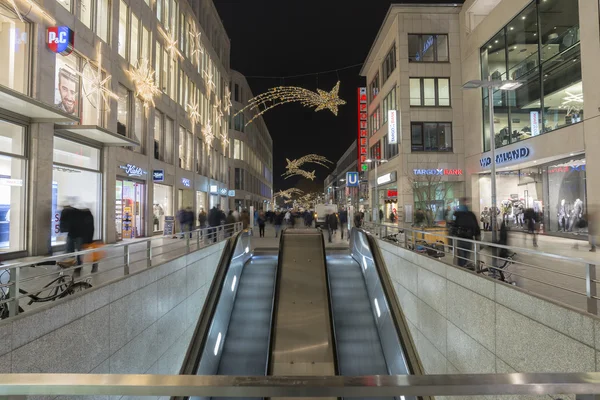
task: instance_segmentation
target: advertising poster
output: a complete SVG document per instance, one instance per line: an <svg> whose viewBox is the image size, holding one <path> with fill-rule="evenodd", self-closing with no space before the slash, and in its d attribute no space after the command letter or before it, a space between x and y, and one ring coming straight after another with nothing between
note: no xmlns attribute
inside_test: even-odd
<svg viewBox="0 0 600 400"><path fill-rule="evenodd" d="M58 55L56 56L55 83L55 93L54 102L55 106L62 111L75 116L79 116L80 88L80 77L73 71L77 71L77 59L73 56L66 57Z"/></svg>
<svg viewBox="0 0 600 400"><path fill-rule="evenodd" d="M174 234L175 217L173 216L165 216L164 219L164 224L163 235L168 236L170 236Z"/></svg>

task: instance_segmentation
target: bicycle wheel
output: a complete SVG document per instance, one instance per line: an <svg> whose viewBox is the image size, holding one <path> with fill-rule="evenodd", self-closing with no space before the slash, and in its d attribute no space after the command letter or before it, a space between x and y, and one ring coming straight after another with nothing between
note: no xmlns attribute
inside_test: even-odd
<svg viewBox="0 0 600 400"><path fill-rule="evenodd" d="M68 295L74 294L85 290L90 288L93 286L89 283L84 281L80 282L79 282L72 284L74 285L70 285L68 289L62 293L61 297Z"/></svg>

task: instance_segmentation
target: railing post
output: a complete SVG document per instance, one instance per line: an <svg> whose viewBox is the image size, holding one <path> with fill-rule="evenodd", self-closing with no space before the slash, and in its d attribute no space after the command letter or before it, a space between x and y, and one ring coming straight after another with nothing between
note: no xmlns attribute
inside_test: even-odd
<svg viewBox="0 0 600 400"><path fill-rule="evenodd" d="M197 250L201 249L200 248L200 240L202 229L201 227L200 229L196 231L196 240Z"/></svg>
<svg viewBox="0 0 600 400"><path fill-rule="evenodd" d="M592 314L596 315L598 314L596 296L596 266L593 264L586 264L586 285L587 307L587 311Z"/></svg>
<svg viewBox="0 0 600 400"><path fill-rule="evenodd" d="M388 229L387 224L384 228L384 237L387 237L388 235Z"/></svg>
<svg viewBox="0 0 600 400"><path fill-rule="evenodd" d="M479 243L477 242L475 242L473 247L474 251L473 254L474 270L476 273L479 269L478 264L478 253Z"/></svg>
<svg viewBox="0 0 600 400"><path fill-rule="evenodd" d="M188 235L188 232L185 232L186 244L186 253L190 254L190 239L191 231Z"/></svg>
<svg viewBox="0 0 600 400"><path fill-rule="evenodd" d="M457 239L454 237L452 237L451 240L452 251L453 259L453 265L457 265Z"/></svg>
<svg viewBox="0 0 600 400"><path fill-rule="evenodd" d="M147 267L151 267L152 265L152 243L149 239L146 243L147 264Z"/></svg>
<svg viewBox="0 0 600 400"><path fill-rule="evenodd" d="M124 275L129 275L130 254L129 249L129 244L125 244L127 245L124 245Z"/></svg>
<svg viewBox="0 0 600 400"><path fill-rule="evenodd" d="M404 248L407 249L408 249L408 238L407 231L408 230L404 229Z"/></svg>
<svg viewBox="0 0 600 400"><path fill-rule="evenodd" d="M20 276L20 266L11 270L10 275L10 281L11 285L9 291L9 296L11 300L9 304L9 316L12 317L18 315L19 311L19 301L18 301L20 285L19 286Z"/></svg>

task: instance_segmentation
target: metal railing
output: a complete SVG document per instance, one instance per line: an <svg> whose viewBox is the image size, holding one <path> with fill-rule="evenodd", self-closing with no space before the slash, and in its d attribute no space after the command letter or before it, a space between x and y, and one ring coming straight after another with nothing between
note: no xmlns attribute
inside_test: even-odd
<svg viewBox="0 0 600 400"><path fill-rule="evenodd" d="M400 375L348 377L340 376L229 376L166 375L68 374L10 374L0 375L0 396L74 395L181 396L210 397L338 397L389 397L412 396L426 397L435 396L508 395L576 395L576 400L592 400L600 390L600 372L584 373L534 373L447 375Z"/></svg>
<svg viewBox="0 0 600 400"><path fill-rule="evenodd" d="M91 287L91 282L97 285L112 281L141 270L155 266L224 240L242 230L242 222L204 228L162 236L133 240L82 251L9 264L0 265L0 318L4 319L17 316L21 312L33 309L38 305L64 298L70 294ZM88 266L92 266L92 273L82 273ZM81 262L78 266L78 258Z"/></svg>
<svg viewBox="0 0 600 400"><path fill-rule="evenodd" d="M593 314L598 315L598 285L600 281L596 276L596 264L592 261L581 258L565 256L521 247L509 246L486 242L455 237L449 235L446 227L434 227L430 229L421 229L366 222L364 229L371 232L378 238L417 253L438 259L443 262L463 267L477 273L520 287L529 291Z"/></svg>

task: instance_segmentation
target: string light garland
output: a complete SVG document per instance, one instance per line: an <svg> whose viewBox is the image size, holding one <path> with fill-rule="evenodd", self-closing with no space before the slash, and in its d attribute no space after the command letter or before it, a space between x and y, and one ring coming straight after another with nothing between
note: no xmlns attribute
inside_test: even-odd
<svg viewBox="0 0 600 400"><path fill-rule="evenodd" d="M249 100L248 105L236 113L236 116L247 109L253 110L258 113L244 125L247 126L257 118L273 108L286 103L298 102L306 107L315 107L315 112L328 109L337 116L339 106L347 103L338 97L340 82L339 80L330 92L318 89L316 93L304 88L289 86L281 86L272 88L267 91ZM261 106L264 107L261 111Z"/></svg>
<svg viewBox="0 0 600 400"><path fill-rule="evenodd" d="M204 137L208 147L210 147L215 137L215 135L213 131L211 121L209 117L206 123L202 128L202 133Z"/></svg>
<svg viewBox="0 0 600 400"><path fill-rule="evenodd" d="M201 117L201 115L199 109L200 106L198 102L194 100L190 103L187 104L188 113L188 117L194 126L200 121Z"/></svg>
<svg viewBox="0 0 600 400"><path fill-rule="evenodd" d="M144 58L138 62L136 67L131 67L128 73L132 79L136 89L135 95L140 97L144 104L144 108L148 108L151 103L154 108L155 105L153 97L161 93L161 92L154 79L155 73L151 68L148 60Z"/></svg>
<svg viewBox="0 0 600 400"><path fill-rule="evenodd" d="M285 180L293 176L299 175L307 179L313 180L316 178L315 173L317 171L313 170L312 172L308 172L301 169L294 169L296 170L286 172L286 173L281 176L285 176Z"/></svg>

